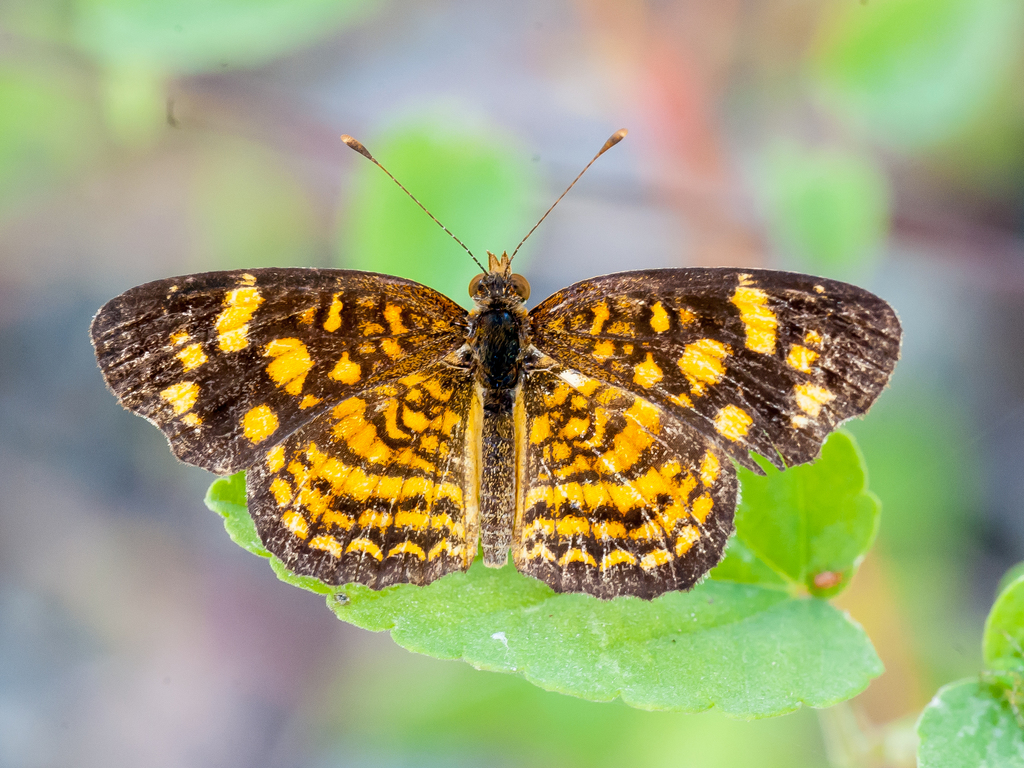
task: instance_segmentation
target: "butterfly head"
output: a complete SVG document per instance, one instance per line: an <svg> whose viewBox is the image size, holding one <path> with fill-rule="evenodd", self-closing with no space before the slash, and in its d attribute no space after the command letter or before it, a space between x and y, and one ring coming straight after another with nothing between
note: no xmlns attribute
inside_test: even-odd
<svg viewBox="0 0 1024 768"><path fill-rule="evenodd" d="M487 272L474 276L469 285L469 294L479 308L488 305L520 305L530 297L530 285L522 275L512 273L510 259L506 251L500 258L488 251L489 263Z"/></svg>

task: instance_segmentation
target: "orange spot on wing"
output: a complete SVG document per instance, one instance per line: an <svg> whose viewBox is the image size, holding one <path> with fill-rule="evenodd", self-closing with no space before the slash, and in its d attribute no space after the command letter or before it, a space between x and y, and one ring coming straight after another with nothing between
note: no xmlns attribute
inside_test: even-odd
<svg viewBox="0 0 1024 768"><path fill-rule="evenodd" d="M340 293L335 293L332 298L332 302L329 309L328 316L323 325L324 330L331 332L337 331L341 325L341 312L343 308L343 303L340 299Z"/></svg>
<svg viewBox="0 0 1024 768"><path fill-rule="evenodd" d="M615 549L605 555L602 559L600 565L600 569L604 571L614 566L622 564L636 565L637 561L636 557L632 554L622 549Z"/></svg>
<svg viewBox="0 0 1024 768"><path fill-rule="evenodd" d="M702 461L699 474L702 483L705 488L709 488L714 484L718 477L720 468L720 463L717 457L710 451L706 451Z"/></svg>
<svg viewBox="0 0 1024 768"><path fill-rule="evenodd" d="M818 353L806 347L799 345L793 345L790 350L786 362L788 366L800 372L809 374L812 372L811 367L815 360L819 357Z"/></svg>
<svg viewBox="0 0 1024 768"><path fill-rule="evenodd" d="M161 398L170 404L175 415L183 415L194 407L200 391L199 385L194 382L181 382L170 386L160 392Z"/></svg>
<svg viewBox="0 0 1024 768"><path fill-rule="evenodd" d="M363 552L369 555L379 561L383 559L383 554L379 546L371 540L364 538L353 539L345 549L346 553L355 552Z"/></svg>
<svg viewBox="0 0 1024 768"><path fill-rule="evenodd" d="M225 308L220 312L215 322L215 329L218 335L218 345L222 352L233 352L245 349L248 345L248 324L256 310L264 302L260 293L255 287L247 286L229 290L224 299Z"/></svg>
<svg viewBox="0 0 1024 768"><path fill-rule="evenodd" d="M281 520L284 527L290 531L296 536L301 539L307 538L309 532L307 520L299 513L293 510L289 510L282 515Z"/></svg>
<svg viewBox="0 0 1024 768"><path fill-rule="evenodd" d="M349 353L345 351L329 375L329 377L344 384L352 385L358 382L361 377L361 366L349 359Z"/></svg>
<svg viewBox="0 0 1024 768"><path fill-rule="evenodd" d="M670 323L668 315L664 307L661 302L657 302L651 307L652 315L650 324L653 330L658 333L662 333L670 329Z"/></svg>
<svg viewBox="0 0 1024 768"><path fill-rule="evenodd" d="M185 372L188 372L206 363L208 359L200 344L194 343L185 347L178 352L176 356L182 363Z"/></svg>
<svg viewBox="0 0 1024 768"><path fill-rule="evenodd" d="M810 383L796 385L794 390L797 404L801 411L813 418L817 418L823 406L835 399L835 394L823 387Z"/></svg>
<svg viewBox="0 0 1024 768"><path fill-rule="evenodd" d="M399 335L408 332L409 329L403 324L402 317L402 308L396 305L386 304L384 311L384 315L387 322L393 335Z"/></svg>
<svg viewBox="0 0 1024 768"><path fill-rule="evenodd" d="M343 553L342 545L338 540L333 537L326 535L320 535L312 539L308 544L309 547L326 552L336 559L340 559Z"/></svg>
<svg viewBox="0 0 1024 768"><path fill-rule="evenodd" d="M663 377L663 370L655 363L652 353L648 352L645 361L638 364L634 367L634 375L633 382L646 388L650 388L659 382Z"/></svg>
<svg viewBox="0 0 1024 768"><path fill-rule="evenodd" d="M700 538L700 534L698 530L695 526L687 526L682 528L677 537L675 545L675 553L676 557L681 557L687 553Z"/></svg>
<svg viewBox="0 0 1024 768"><path fill-rule="evenodd" d="M703 395L707 387L716 384L725 375L725 368L722 361L730 353L729 347L722 343L708 338L704 338L687 345L678 362L678 366L690 384L692 393L697 396Z"/></svg>
<svg viewBox="0 0 1024 768"><path fill-rule="evenodd" d="M283 387L286 393L296 396L300 395L307 375L314 364L304 343L297 338L281 338L270 341L264 348L263 356L275 358L266 366L266 372L277 387Z"/></svg>
<svg viewBox="0 0 1024 768"><path fill-rule="evenodd" d="M550 428L550 418L548 414L544 413L534 419L531 425L530 434L530 442L535 445L541 444L549 438L551 433Z"/></svg>
<svg viewBox="0 0 1024 768"><path fill-rule="evenodd" d="M734 405L726 405L718 411L714 419L714 426L717 432L731 441L736 441L746 435L754 419L742 409Z"/></svg>
<svg viewBox="0 0 1024 768"><path fill-rule="evenodd" d="M743 323L746 337L745 348L763 354L773 354L776 346L776 334L778 322L776 315L768 306L768 296L763 290L742 286L737 287L730 301L739 309L741 322Z"/></svg>
<svg viewBox="0 0 1024 768"><path fill-rule="evenodd" d="M268 405L259 405L246 412L242 419L243 433L248 440L255 444L265 440L276 431L279 425L278 418L275 412Z"/></svg>
<svg viewBox="0 0 1024 768"><path fill-rule="evenodd" d="M590 331L591 336L600 334L604 324L610 316L609 309L607 303L602 301L592 307L594 318Z"/></svg>
<svg viewBox="0 0 1024 768"><path fill-rule="evenodd" d="M662 549L657 549L642 556L640 563L640 567L645 570L651 570L669 562L673 559L672 554L666 550Z"/></svg>

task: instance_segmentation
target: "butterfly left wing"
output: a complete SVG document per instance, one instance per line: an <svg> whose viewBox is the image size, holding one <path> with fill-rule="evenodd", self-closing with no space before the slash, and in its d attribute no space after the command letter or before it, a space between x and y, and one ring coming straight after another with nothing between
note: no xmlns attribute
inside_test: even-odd
<svg viewBox="0 0 1024 768"><path fill-rule="evenodd" d="M400 278L357 271L273 268L197 274L157 281L132 288L104 305L93 320L90 332L104 379L123 406L151 421L165 433L175 455L182 460L223 475L248 467L265 451L351 394L426 368L463 344L465 309L428 287Z"/></svg>
<svg viewBox="0 0 1024 768"><path fill-rule="evenodd" d="M669 590L689 589L719 560L731 530L737 495L737 476L725 450L659 406L624 389L564 368L548 358L526 375L517 405L518 487L512 554L517 568L561 592L585 592L603 598L631 595L649 599Z"/></svg>
<svg viewBox="0 0 1024 768"><path fill-rule="evenodd" d="M619 273L582 281L552 295L530 312L534 345L566 368L612 383L658 405L720 445L743 466L761 472L748 453L755 450L779 468L814 460L829 432L845 420L865 413L886 385L899 356L901 330L897 315L885 301L854 285L795 273L718 268L714 269L672 269Z"/></svg>

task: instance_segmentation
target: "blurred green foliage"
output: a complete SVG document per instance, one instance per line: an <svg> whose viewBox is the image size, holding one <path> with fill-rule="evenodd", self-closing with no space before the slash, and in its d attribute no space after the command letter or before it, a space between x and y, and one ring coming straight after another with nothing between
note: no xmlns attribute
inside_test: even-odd
<svg viewBox="0 0 1024 768"><path fill-rule="evenodd" d="M79 87L58 72L9 66L0 66L0 194L0 209L48 189L53 185L83 171L99 158L103 149L102 131L85 89Z"/></svg>
<svg viewBox="0 0 1024 768"><path fill-rule="evenodd" d="M770 226L779 251L787 264L799 270L841 279L854 280L867 274L880 258L889 228L889 194L887 180L883 171L869 156L836 149L824 150L809 150L794 144L783 144L768 153L763 182Z"/></svg>
<svg viewBox="0 0 1024 768"><path fill-rule="evenodd" d="M12 0L0 13L8 25L21 34L76 47L100 65L119 67L129 66L172 74L188 74L230 67L248 67L263 64L298 47L307 46L334 33L343 25L353 23L384 4L384 0L159 0Z"/></svg>
<svg viewBox="0 0 1024 768"><path fill-rule="evenodd" d="M364 653L343 677L348 696L310 703L308 717L316 721L323 738L342 741L338 759L363 752L381 761L384 755L415 755L417 765L516 765L557 768L621 768L628 765L649 768L734 768L745 765L760 768L823 768L827 766L815 718L809 709L782 718L741 722L712 711L699 715L635 710L619 702L595 703L546 692L513 675L482 675L467 666L416 656L396 649L390 653Z"/></svg>
<svg viewBox="0 0 1024 768"><path fill-rule="evenodd" d="M370 151L427 209L470 249L483 265L487 265L486 251L511 251L539 216L536 203L542 196L538 181L512 140L489 128L467 129L465 120L441 120L426 115L366 142ZM343 266L401 276L429 285L468 307L468 283L479 270L467 254L379 169L354 153L351 160L353 181L338 234ZM516 256L516 270L521 272L528 264L529 250Z"/></svg>
<svg viewBox="0 0 1024 768"><path fill-rule="evenodd" d="M829 98L849 123L865 127L877 141L896 147L928 148L958 135L1001 94L1003 83L1013 75L1013 66L1020 63L1024 33L1024 5L1017 0L888 0L861 4L847 3L835 6L833 22L824 29L816 55L815 72Z"/></svg>
<svg viewBox="0 0 1024 768"><path fill-rule="evenodd" d="M191 213L195 226L195 271L273 266L322 266L328 257L317 235L318 226L313 213L313 202L287 163L267 147L233 137L210 137L191 161Z"/></svg>
<svg viewBox="0 0 1024 768"><path fill-rule="evenodd" d="M966 768L976 766L989 766L1003 768L1021 768L1024 764L1024 605L1024 577L1018 577L1003 589L996 600L986 622L983 643L986 670L981 677L960 681L943 687L923 712L917 730L921 740L918 756L920 768Z"/></svg>
<svg viewBox="0 0 1024 768"><path fill-rule="evenodd" d="M979 632L964 611L969 602L969 583L963 578L973 553L967 531L981 494L978 447L965 416L948 397L912 378L905 378L898 368L891 389L884 393L867 418L850 423L849 428L856 436L870 470L870 486L883 502L885 510L880 527L878 548L884 557L886 581L895 594L917 660L931 689L976 669Z"/></svg>

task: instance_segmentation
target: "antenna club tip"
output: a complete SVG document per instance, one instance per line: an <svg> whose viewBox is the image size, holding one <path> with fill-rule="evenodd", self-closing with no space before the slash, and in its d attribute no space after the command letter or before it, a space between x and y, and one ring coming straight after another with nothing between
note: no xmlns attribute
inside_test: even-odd
<svg viewBox="0 0 1024 768"><path fill-rule="evenodd" d="M628 133L627 129L620 129L613 134L606 142L598 154L598 155L602 154L609 149L621 141Z"/></svg>
<svg viewBox="0 0 1024 768"><path fill-rule="evenodd" d="M346 145L369 159L373 160L372 156L362 143L351 136L343 133L340 138Z"/></svg>

